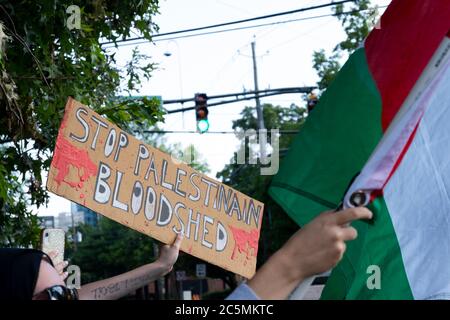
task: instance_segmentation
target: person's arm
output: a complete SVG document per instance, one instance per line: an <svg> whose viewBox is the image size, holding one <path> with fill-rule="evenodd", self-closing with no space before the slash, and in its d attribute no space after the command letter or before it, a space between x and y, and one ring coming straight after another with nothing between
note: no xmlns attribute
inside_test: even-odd
<svg viewBox="0 0 450 320"><path fill-rule="evenodd" d="M372 214L367 208L355 208L337 212L327 212L323 213L297 232L259 269L255 275L247 284L260 299L286 299L299 283L310 276L322 273L332 268L341 260L346 248L345 241L352 240L357 237L357 231L348 224L354 220L365 219L371 219Z"/></svg>
<svg viewBox="0 0 450 320"><path fill-rule="evenodd" d="M133 270L117 276L83 285L78 291L80 300L111 300L118 299L146 285L150 282L165 275L171 271L178 257L180 245L182 240L182 236L178 235L173 245L166 245L162 247L159 259L152 263L140 267Z"/></svg>

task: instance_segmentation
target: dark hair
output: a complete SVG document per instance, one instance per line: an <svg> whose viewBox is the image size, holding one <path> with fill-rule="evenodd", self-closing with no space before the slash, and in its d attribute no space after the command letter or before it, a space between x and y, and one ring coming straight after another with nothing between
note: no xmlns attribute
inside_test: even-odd
<svg viewBox="0 0 450 320"><path fill-rule="evenodd" d="M38 278L41 260L44 258L46 260L53 266L51 259L43 251L32 249L0 248L0 299L31 300L33 296L34 291Z"/></svg>

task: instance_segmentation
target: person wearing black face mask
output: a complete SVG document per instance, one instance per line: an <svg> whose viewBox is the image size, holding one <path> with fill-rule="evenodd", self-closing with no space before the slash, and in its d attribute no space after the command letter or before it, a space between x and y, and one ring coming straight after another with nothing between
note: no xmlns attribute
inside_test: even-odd
<svg viewBox="0 0 450 320"><path fill-rule="evenodd" d="M83 285L79 290L67 288L60 273L54 266L49 256L41 251L32 249L0 248L0 300L108 300L118 299L160 277L171 271L178 257L182 236L178 236L172 245L166 245L161 248L160 257L154 262L117 276ZM105 289L113 286L114 292Z"/></svg>
<svg viewBox="0 0 450 320"><path fill-rule="evenodd" d="M8 299L19 300L66 298L68 300L73 300L77 299L77 295L76 290L69 290L55 270L53 275L50 269L54 269L51 259L44 253L38 250L30 249L22 249L2 248L0 251L0 300ZM48 287L44 282L48 282Z"/></svg>

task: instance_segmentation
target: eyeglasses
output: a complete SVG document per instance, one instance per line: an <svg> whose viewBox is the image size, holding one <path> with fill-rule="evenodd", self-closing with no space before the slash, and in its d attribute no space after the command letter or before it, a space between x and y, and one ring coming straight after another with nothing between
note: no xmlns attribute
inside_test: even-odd
<svg viewBox="0 0 450 320"><path fill-rule="evenodd" d="M76 289L74 288L71 289L61 285L57 285L50 287L37 294L33 297L33 299L38 300L78 300L78 293Z"/></svg>

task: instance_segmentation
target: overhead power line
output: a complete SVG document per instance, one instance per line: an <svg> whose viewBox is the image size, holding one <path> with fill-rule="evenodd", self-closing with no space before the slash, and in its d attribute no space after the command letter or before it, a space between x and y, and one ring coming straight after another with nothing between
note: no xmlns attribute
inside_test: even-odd
<svg viewBox="0 0 450 320"><path fill-rule="evenodd" d="M301 18L280 21L268 23L254 25L241 27L231 28L213 31L183 35L173 37L152 39L153 42L167 41L179 39L186 38L215 34L248 29L263 27L268 26L288 23L302 21L317 19L321 18L351 14L371 10L369 9L363 9L361 10L357 10L347 11L337 14L329 14L319 15ZM144 41L140 41L127 43L119 43L117 47L121 47L151 43L148 39ZM385 8L388 6L381 6L378 8ZM155 35L154 37L159 35Z"/></svg>
<svg viewBox="0 0 450 320"><path fill-rule="evenodd" d="M134 132L136 133L140 133L140 134L144 133L149 134L199 134L199 132L197 131L185 130L181 131L165 130L148 130L140 131L138 130ZM237 131L207 131L201 134L233 134L237 135L240 133ZM296 130L279 130L278 134L296 134L300 131ZM269 131L270 133L270 129L266 129Z"/></svg>
<svg viewBox="0 0 450 320"><path fill-rule="evenodd" d="M208 96L208 102L207 106L210 107L216 106L243 101L255 99L256 94L261 98L271 96L284 94L303 93L308 93L317 88L310 85L310 87L295 87L287 88L271 89L256 91L251 91L239 93L235 93L219 95L215 96ZM166 110L167 114L171 114L175 113L188 111L193 110L197 107L194 106L187 107L173 110ZM195 100L193 98L189 98L187 99L167 100L163 101L163 104L182 103ZM218 102L210 103L209 101L216 99L227 98L229 97L235 97L234 99L230 99L224 100Z"/></svg>
<svg viewBox="0 0 450 320"><path fill-rule="evenodd" d="M313 86L308 87L288 87L284 88L268 89L256 91L247 91L236 93L223 94L219 95L208 96L208 100L223 98L234 97L249 95L257 93L260 94L268 93L277 92L281 94L285 92L288 93L308 93L317 88ZM168 100L164 100L162 104L168 104L183 103L191 101L194 101L194 97L190 98L178 99Z"/></svg>
<svg viewBox="0 0 450 320"><path fill-rule="evenodd" d="M341 1L333 2L330 3L303 8L262 16L240 20L223 23L212 25L181 30L164 33L153 35L152 38L167 36L177 35L177 34L193 32L209 29L227 26L265 19L286 15L288 15L301 12L305 12L319 9L346 3L351 2L355 2L355 0L345 0ZM101 45L120 43L146 39L145 37L141 36L142 37L137 37L114 41L109 41L101 43Z"/></svg>

